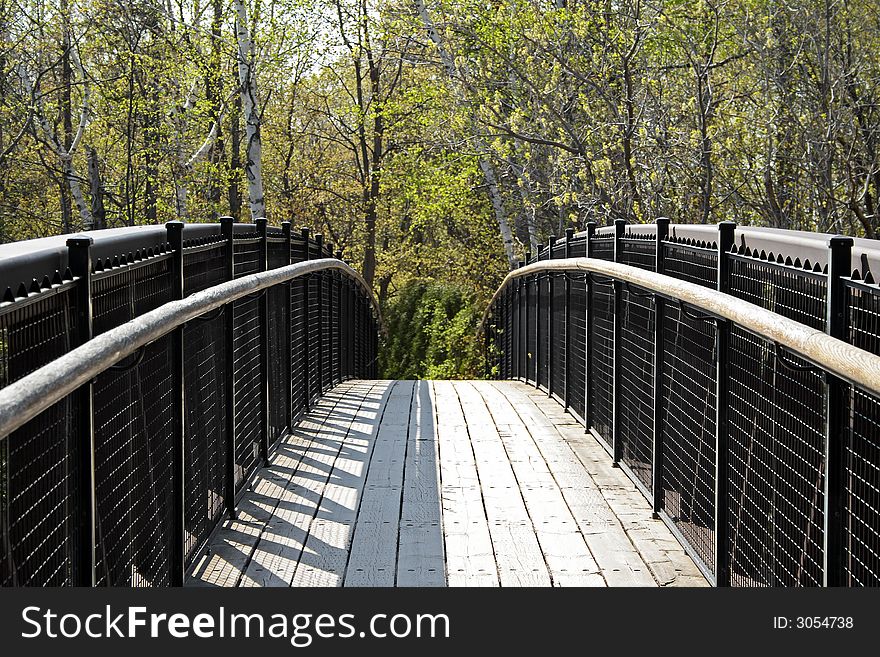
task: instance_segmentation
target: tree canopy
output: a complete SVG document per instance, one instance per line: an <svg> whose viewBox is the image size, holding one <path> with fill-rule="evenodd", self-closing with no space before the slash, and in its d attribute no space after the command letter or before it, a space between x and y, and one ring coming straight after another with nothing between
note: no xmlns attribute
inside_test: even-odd
<svg viewBox="0 0 880 657"><path fill-rule="evenodd" d="M0 240L7 241L88 229L185 220L209 221L226 214L245 222L260 214L320 231L359 267L389 310L423 297L450 308L450 325L463 322L455 299L481 307L508 268L552 234L620 218L643 223L664 215L683 224L721 221L876 237L880 188L880 8L874 0L555 0L161 0L0 0Z"/></svg>

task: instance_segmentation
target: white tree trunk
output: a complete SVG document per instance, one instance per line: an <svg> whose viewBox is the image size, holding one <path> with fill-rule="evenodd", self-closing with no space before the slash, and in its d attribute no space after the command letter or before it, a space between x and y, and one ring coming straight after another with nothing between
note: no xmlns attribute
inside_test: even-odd
<svg viewBox="0 0 880 657"><path fill-rule="evenodd" d="M93 225L93 219L90 207L85 199L79 182L79 178L73 165L73 157L82 139L89 121L90 107L90 86L76 48L71 50L72 59L79 72L82 79L83 98L80 110L80 118L70 148L66 148L46 118L44 112L43 98L41 94L35 94L32 79L23 66L18 66L18 74L28 94L35 99L35 106L34 117L37 123L54 150L60 164L63 177L70 191L83 223L83 228L88 231Z"/></svg>
<svg viewBox="0 0 880 657"><path fill-rule="evenodd" d="M511 270L515 268L517 264L513 238L505 207L498 186L494 170L486 155L488 148L482 141L478 139L477 146L479 154L479 164L485 180L504 246L506 256ZM428 11L425 0L414 0L415 6L432 42L437 49L444 68L449 76L458 102L463 103L463 94L457 79L457 70L453 57L446 47Z"/></svg>
<svg viewBox="0 0 880 657"><path fill-rule="evenodd" d="M252 219L265 217L265 204L262 179L261 160L262 155L259 108L255 74L253 67L253 43L249 30L245 0L235 0L236 24L236 33L238 48L237 56L240 91L245 125L246 149L247 160L245 168L248 184L249 201Z"/></svg>

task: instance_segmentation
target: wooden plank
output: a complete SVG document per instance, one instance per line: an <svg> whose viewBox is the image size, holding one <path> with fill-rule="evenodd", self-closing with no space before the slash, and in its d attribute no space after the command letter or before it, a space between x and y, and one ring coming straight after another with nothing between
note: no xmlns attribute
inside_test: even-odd
<svg viewBox="0 0 880 657"><path fill-rule="evenodd" d="M334 412L337 397L320 399L312 413L305 417L286 444L277 450L272 466L259 470L251 490L245 492L240 501L235 519L225 521L211 537L202 557L195 567L188 583L197 586L235 586L239 584L243 571L251 559L254 549L267 526L286 486L286 472L295 471L299 466L314 437L320 432L322 422ZM349 389L347 385L342 388L343 395Z"/></svg>
<svg viewBox="0 0 880 657"><path fill-rule="evenodd" d="M480 483L480 488L489 524L489 530L501 586L550 586L552 581L532 523L521 494L518 483L492 418L481 397L470 382L455 382L454 388L461 404L463 413L466 420Z"/></svg>
<svg viewBox="0 0 880 657"><path fill-rule="evenodd" d="M434 423L434 411L430 393L430 384L424 380L415 383L409 430L409 439L407 444L398 546L396 585L402 587L420 586L429 587L441 587L446 585L445 561L440 496L439 446Z"/></svg>
<svg viewBox="0 0 880 657"><path fill-rule="evenodd" d="M346 442L339 454L330 473L313 520L308 528L305 544L291 582L292 586L341 586L344 581L354 525L357 517L357 510L385 409L397 390L396 382L390 383L384 382L382 395L368 394L357 413Z"/></svg>
<svg viewBox="0 0 880 657"><path fill-rule="evenodd" d="M499 586L499 579L485 509L479 487L479 479L473 452L467 434L464 416L452 383L448 381L434 381L430 384L438 442L440 468L441 506L448 586Z"/></svg>
<svg viewBox="0 0 880 657"><path fill-rule="evenodd" d="M503 382L492 382L485 384L495 388L510 405L509 411L519 418L531 435L534 443L554 477L560 492L586 543L601 574L609 586L657 586L646 562L641 557L593 479L568 444L556 430L555 426L536 404L527 387L520 384ZM614 484L619 486L632 485L619 470ZM556 402L546 398L538 398L538 403L559 406ZM602 448L593 442L593 450L604 452Z"/></svg>
<svg viewBox="0 0 880 657"><path fill-rule="evenodd" d="M288 443L289 447L300 452L300 461L297 468L288 474L287 485L280 496L272 517L262 535L242 578L241 586L287 586L293 581L298 566L303 559L303 548L315 518L330 505L332 498L328 493L328 482L332 475L338 480L341 468L339 455L343 448L355 449L353 434L361 414L360 405L337 412L338 405L317 424L309 418L298 427L314 427L311 439L305 443L297 437L298 429ZM379 391L375 385L348 386L345 390L345 398L356 401L369 399Z"/></svg>
<svg viewBox="0 0 880 657"><path fill-rule="evenodd" d="M605 586L605 581L599 573L599 568L545 460L528 430L519 420L516 410L497 389L485 382L475 382L473 386L498 425L498 436L504 447L539 544L554 585L579 586ZM541 438L551 441L558 438L545 431ZM499 424L503 419L510 424Z"/></svg>
<svg viewBox="0 0 880 657"><path fill-rule="evenodd" d="M378 430L366 477L366 483L359 506L344 582L344 586L394 586L397 572L397 552L403 481L412 403L415 390L415 381L398 382L393 393L387 402Z"/></svg>
<svg viewBox="0 0 880 657"><path fill-rule="evenodd" d="M550 461L561 464L570 460L572 453L577 459L576 465L563 465L564 473L556 477L577 486L577 466L586 471L595 488L576 503L585 514L591 508L597 522L592 537L585 535L591 545L597 544L606 567L610 568L615 582L629 583L629 577L638 570L641 580L646 568L653 581L662 585L704 585L708 584L693 562L662 521L652 518L650 504L620 469L613 468L607 453L591 436L583 433L582 428L556 424L555 431L563 438L567 449L558 442L541 441L541 448ZM533 400L533 405L517 404L517 412L540 425L561 407L553 401ZM496 384L512 400L520 401L525 391L518 384ZM632 549L638 556L637 562L626 555ZM602 531L603 526L616 528L611 532ZM623 530L624 537L620 536L619 528ZM600 560L598 550L595 557Z"/></svg>

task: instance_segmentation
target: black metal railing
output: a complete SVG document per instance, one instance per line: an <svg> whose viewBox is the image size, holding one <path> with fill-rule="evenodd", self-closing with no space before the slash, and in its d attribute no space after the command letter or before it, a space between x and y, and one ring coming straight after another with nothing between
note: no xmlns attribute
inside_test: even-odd
<svg viewBox="0 0 880 657"><path fill-rule="evenodd" d="M178 585L225 511L234 515L236 498L296 420L327 389L346 379L375 376L379 316L369 289L349 268L326 266L225 303L219 298L216 308L185 321L107 367L0 440L0 586L113 585L142 586ZM79 237L68 240L67 271L7 290L0 308L0 389L47 371L55 361L77 347L95 344L101 334L119 332L191 295L211 296L216 286L308 260L333 258L332 249L305 229L295 236L286 222L279 231L261 220L247 230L225 218L212 234L200 227L197 238L187 239L181 222L168 223L165 243L122 255L92 259L92 238Z"/></svg>
<svg viewBox="0 0 880 657"><path fill-rule="evenodd" d="M610 260L671 278L753 304L753 313L769 326L786 316L795 332L822 332L874 355L880 354L880 290L871 277L852 270L852 239L839 237L826 238L824 261L788 257L754 251L735 240L734 224L720 223L711 241L671 236L667 220L659 220L646 237L644 228L617 223L613 229L566 235L562 248L542 248L530 268L512 272L490 305L485 323L495 376L529 381L557 398L609 452L612 461L626 472L698 562L710 580L722 586L880 585L880 391L854 383L846 374L861 367L857 356L845 372L831 371L810 354L783 346L766 332L669 293L646 277L641 285L608 275L584 263ZM593 261L542 262L549 253L556 259L574 256L575 248ZM549 288L566 290L562 296L546 292Z"/></svg>

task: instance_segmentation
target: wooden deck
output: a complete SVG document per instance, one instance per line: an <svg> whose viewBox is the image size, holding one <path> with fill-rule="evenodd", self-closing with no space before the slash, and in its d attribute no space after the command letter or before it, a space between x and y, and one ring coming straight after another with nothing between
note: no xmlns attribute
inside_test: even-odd
<svg viewBox="0 0 880 657"><path fill-rule="evenodd" d="M244 495L237 520L225 522L213 536L190 576L189 585L217 586L705 586L707 582L663 523L652 518L649 504L620 470L611 467L609 456L555 401L523 383L486 381L351 381L334 388L296 428Z"/></svg>

